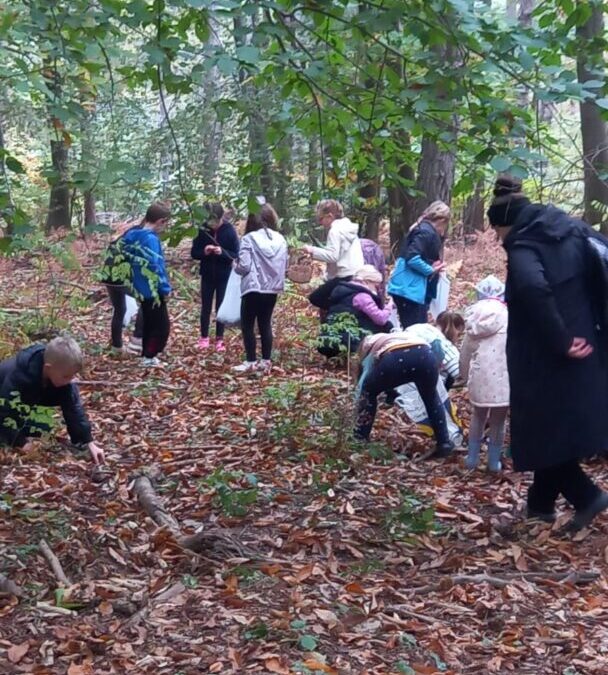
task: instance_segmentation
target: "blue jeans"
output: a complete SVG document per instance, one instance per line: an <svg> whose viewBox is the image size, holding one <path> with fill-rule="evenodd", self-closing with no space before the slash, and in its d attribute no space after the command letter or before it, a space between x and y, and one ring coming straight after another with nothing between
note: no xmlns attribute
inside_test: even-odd
<svg viewBox="0 0 608 675"><path fill-rule="evenodd" d="M383 355L366 378L363 384L358 406L355 437L361 439L368 439L374 422L377 408L377 397L381 392L393 389L407 383L413 382L416 386L425 407L438 444L450 443L444 408L436 389L439 372L439 365L430 347L425 344L391 351Z"/></svg>

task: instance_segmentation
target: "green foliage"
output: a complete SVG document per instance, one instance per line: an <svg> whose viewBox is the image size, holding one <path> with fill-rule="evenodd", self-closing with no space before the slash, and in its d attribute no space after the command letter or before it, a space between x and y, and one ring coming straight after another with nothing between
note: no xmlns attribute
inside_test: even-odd
<svg viewBox="0 0 608 675"><path fill-rule="evenodd" d="M256 503L259 493L257 485L257 478L252 474L244 474L240 471L228 472L221 469L217 469L206 478L199 481L199 490L204 491L212 490L214 494L213 502L216 507L221 509L226 515L240 517L247 515L250 506Z"/></svg>
<svg viewBox="0 0 608 675"><path fill-rule="evenodd" d="M385 520L385 526L389 534L396 539L403 539L407 541L411 540L415 535L424 534L435 530L439 527L435 520L435 513L433 507L428 506L421 502L415 495L402 493L400 503L398 507L390 510L386 515Z"/></svg>

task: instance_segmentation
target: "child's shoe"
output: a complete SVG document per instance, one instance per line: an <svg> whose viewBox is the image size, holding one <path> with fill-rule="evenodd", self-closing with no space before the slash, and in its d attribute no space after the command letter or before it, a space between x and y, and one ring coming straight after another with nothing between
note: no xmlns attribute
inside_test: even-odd
<svg viewBox="0 0 608 675"><path fill-rule="evenodd" d="M232 368L233 372L242 373L252 371L257 368L257 361L250 362L252 361L246 361L241 364Z"/></svg>
<svg viewBox="0 0 608 675"><path fill-rule="evenodd" d="M215 346L215 351L219 353L222 353L226 351L226 348L223 339L216 339Z"/></svg>
<svg viewBox="0 0 608 675"><path fill-rule="evenodd" d="M197 345L198 349L203 350L207 350L210 346L210 339L207 337L202 337L198 339Z"/></svg>
<svg viewBox="0 0 608 675"><path fill-rule="evenodd" d="M120 359L124 359L127 355L127 348L123 346L121 347L111 347L110 350L110 355L114 358Z"/></svg>
<svg viewBox="0 0 608 675"><path fill-rule="evenodd" d="M500 460L502 451L502 446L494 446L490 444L488 447L488 471L493 472L500 472L502 468L502 465Z"/></svg>
<svg viewBox="0 0 608 675"><path fill-rule="evenodd" d="M134 354L140 355L142 351L142 338L131 337L127 347L128 351Z"/></svg>
<svg viewBox="0 0 608 675"><path fill-rule="evenodd" d="M272 367L272 361L269 359L263 359L259 362L258 369L267 373L271 371Z"/></svg>
<svg viewBox="0 0 608 675"><path fill-rule="evenodd" d="M163 367L163 364L158 357L143 357L142 362L142 366L145 367Z"/></svg>
<svg viewBox="0 0 608 675"><path fill-rule="evenodd" d="M468 470L472 470L478 467L479 462L479 458L481 447L481 442L477 441L471 441L470 439L468 447L468 452L467 456L465 460L465 466Z"/></svg>

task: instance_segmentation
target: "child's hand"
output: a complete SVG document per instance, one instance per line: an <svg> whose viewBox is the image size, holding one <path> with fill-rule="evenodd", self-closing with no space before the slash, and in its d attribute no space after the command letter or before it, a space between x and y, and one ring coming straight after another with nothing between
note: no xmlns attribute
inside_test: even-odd
<svg viewBox="0 0 608 675"><path fill-rule="evenodd" d="M105 461L105 454L102 448L92 442L88 444L88 448L91 456L92 461L97 465L103 464Z"/></svg>
<svg viewBox="0 0 608 675"><path fill-rule="evenodd" d="M207 255L211 255L216 247L213 245L206 245L204 249L204 254Z"/></svg>
<svg viewBox="0 0 608 675"><path fill-rule="evenodd" d="M216 255L220 255L222 254L222 250L220 246L214 246L213 249L213 253Z"/></svg>
<svg viewBox="0 0 608 675"><path fill-rule="evenodd" d="M437 261L432 264L432 267L435 273L439 273L443 271L446 267L447 266L445 262L441 261Z"/></svg>

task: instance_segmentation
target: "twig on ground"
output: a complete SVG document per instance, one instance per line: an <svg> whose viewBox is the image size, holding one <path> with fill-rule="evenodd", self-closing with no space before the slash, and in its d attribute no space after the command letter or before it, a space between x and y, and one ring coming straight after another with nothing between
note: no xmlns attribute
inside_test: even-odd
<svg viewBox="0 0 608 675"><path fill-rule="evenodd" d="M160 382L156 382L152 383L144 381L132 382L97 380L78 380L74 382L80 386L103 386L124 387L135 388L143 386L148 386L152 388L162 388L174 391L181 391L186 387L180 387Z"/></svg>
<svg viewBox="0 0 608 675"><path fill-rule="evenodd" d="M46 559L59 583L67 587L73 585L67 576L66 576L64 571L60 562L51 549L47 542L44 539L40 539L39 546L40 550Z"/></svg>
<svg viewBox="0 0 608 675"><path fill-rule="evenodd" d="M15 583L2 574L0 574L0 593L13 595L19 598L25 598L25 593L23 589Z"/></svg>

